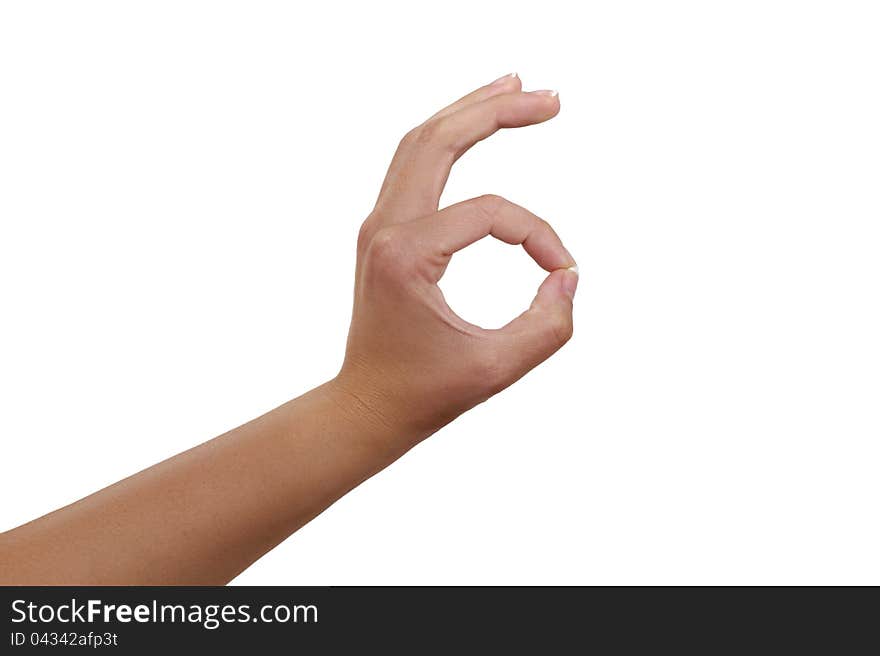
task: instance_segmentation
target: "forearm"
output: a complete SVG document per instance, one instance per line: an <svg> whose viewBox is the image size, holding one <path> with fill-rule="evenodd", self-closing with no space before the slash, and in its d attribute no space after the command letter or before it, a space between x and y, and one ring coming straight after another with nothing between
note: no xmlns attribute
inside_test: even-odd
<svg viewBox="0 0 880 656"><path fill-rule="evenodd" d="M402 428L397 428L333 380L236 429L119 482L69 506L0 535L0 584L221 584L227 582L355 486L403 454L415 439Z"/></svg>

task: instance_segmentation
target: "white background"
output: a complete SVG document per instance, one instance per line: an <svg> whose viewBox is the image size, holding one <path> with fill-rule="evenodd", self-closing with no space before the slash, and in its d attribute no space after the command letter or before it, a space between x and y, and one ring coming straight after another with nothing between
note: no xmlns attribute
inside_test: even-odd
<svg viewBox="0 0 880 656"><path fill-rule="evenodd" d="M0 528L13 527L226 430L333 376L340 363L349 317L356 231L374 199L392 151L403 132L468 90L516 69L528 88L559 88L563 112L548 124L500 134L472 150L453 172L443 204L491 191L526 206L553 223L581 265L575 336L563 351L509 390L466 415L343 499L236 580L243 584L879 584L880 434L880 227L880 18L873 2L641 2L245 3L5 2L0 9ZM454 310L487 326L500 325L526 306L543 275L521 251L497 242L479 244L456 258L442 285Z"/></svg>

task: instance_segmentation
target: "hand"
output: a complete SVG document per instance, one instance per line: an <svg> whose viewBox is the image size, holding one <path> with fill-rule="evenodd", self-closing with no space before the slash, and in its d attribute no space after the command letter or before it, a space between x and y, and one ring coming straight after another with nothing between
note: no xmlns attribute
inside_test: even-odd
<svg viewBox="0 0 880 656"><path fill-rule="evenodd" d="M572 335L572 302L578 279L575 262L549 224L522 208L498 196L485 195L437 211L439 200L453 163L474 144L503 128L527 126L547 120L559 113L559 96L549 91L522 92L519 78L512 74L470 93L406 134L397 149L375 207L362 226L358 241L354 307L344 364L335 382L363 407L399 434L412 436L413 444L517 380L564 345ZM528 310L499 330L483 329L462 319L449 308L438 285L453 253L488 235L511 244L520 244L541 267L550 272Z"/></svg>

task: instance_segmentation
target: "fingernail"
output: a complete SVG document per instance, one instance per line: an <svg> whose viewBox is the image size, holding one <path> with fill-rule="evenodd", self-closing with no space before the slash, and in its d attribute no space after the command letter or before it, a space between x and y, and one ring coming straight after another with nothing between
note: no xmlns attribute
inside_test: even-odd
<svg viewBox="0 0 880 656"><path fill-rule="evenodd" d="M489 85L492 86L500 85L510 80L518 77L518 73L514 72L503 76L499 78Z"/></svg>
<svg viewBox="0 0 880 656"><path fill-rule="evenodd" d="M577 264L565 270L567 272L563 275L562 286L563 290L570 298L574 298L579 279L579 274Z"/></svg>
<svg viewBox="0 0 880 656"><path fill-rule="evenodd" d="M568 250L564 246L563 249L568 259L572 264L569 268L575 267L574 268L576 269L577 264L575 259Z"/></svg>
<svg viewBox="0 0 880 656"><path fill-rule="evenodd" d="M552 97L558 97L558 90L537 90L529 92L536 95L540 95Z"/></svg>

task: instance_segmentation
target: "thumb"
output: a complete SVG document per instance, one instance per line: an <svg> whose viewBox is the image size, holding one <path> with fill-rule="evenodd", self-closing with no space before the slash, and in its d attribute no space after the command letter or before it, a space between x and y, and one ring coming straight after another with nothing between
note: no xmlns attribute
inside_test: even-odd
<svg viewBox="0 0 880 656"><path fill-rule="evenodd" d="M561 348L571 337L573 330L573 299L579 278L576 266L568 269L558 269L549 274L540 287L529 309L498 331L499 361L505 363L505 386L510 385Z"/></svg>

